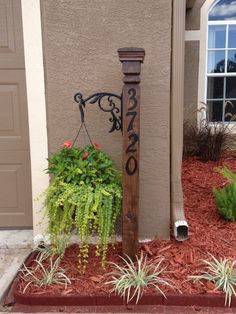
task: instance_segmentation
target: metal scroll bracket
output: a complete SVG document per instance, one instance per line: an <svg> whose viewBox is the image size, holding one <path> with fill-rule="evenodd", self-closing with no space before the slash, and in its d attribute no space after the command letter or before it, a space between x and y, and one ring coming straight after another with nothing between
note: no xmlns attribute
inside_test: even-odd
<svg viewBox="0 0 236 314"><path fill-rule="evenodd" d="M98 92L84 99L82 93L77 93L73 96L75 101L78 105L80 113L81 120L81 124L73 144L74 145L79 135L81 128L84 126L86 132L92 145L92 142L87 129L85 122L85 115L84 110L87 104L95 104L97 103L99 108L104 112L110 113L109 121L112 125L109 131L110 134L114 131L122 131L122 95L118 95L113 93L105 92Z"/></svg>

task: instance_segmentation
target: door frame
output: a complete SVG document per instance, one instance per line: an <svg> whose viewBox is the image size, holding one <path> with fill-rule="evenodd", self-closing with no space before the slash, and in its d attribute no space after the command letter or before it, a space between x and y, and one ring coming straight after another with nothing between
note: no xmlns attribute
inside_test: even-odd
<svg viewBox="0 0 236 314"><path fill-rule="evenodd" d="M29 138L30 144L32 195L33 227L34 235L43 233L46 228L46 223L40 224L43 217L42 207L43 199L35 200L47 189L49 182L49 176L43 171L47 168L48 148L47 127L46 106L44 72L43 59L42 36L41 15L40 4L40 0L21 0L24 48L26 81L27 97L28 106Z"/></svg>

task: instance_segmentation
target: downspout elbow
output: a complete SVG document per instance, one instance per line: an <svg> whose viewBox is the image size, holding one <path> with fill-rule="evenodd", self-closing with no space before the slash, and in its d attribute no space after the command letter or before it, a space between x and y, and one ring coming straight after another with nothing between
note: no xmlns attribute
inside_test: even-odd
<svg viewBox="0 0 236 314"><path fill-rule="evenodd" d="M172 181L171 188L172 191L171 196L171 212L172 228L174 236L175 237L177 241L184 241L188 239L188 232L189 228L188 223L185 217L184 210L183 201L183 197L181 179L177 180L179 181Z"/></svg>

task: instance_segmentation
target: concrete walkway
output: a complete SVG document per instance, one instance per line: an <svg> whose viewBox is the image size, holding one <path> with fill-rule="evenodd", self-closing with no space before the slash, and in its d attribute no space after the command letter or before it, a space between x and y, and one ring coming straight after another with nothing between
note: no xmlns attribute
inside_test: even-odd
<svg viewBox="0 0 236 314"><path fill-rule="evenodd" d="M8 290L11 283L18 271L24 261L31 251L32 247L33 234L32 230L0 230L0 305L4 296Z"/></svg>

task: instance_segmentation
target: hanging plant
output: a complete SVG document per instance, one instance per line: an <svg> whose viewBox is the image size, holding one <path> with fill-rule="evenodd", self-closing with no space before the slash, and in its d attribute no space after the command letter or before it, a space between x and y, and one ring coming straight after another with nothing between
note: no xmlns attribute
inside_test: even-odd
<svg viewBox="0 0 236 314"><path fill-rule="evenodd" d="M115 169L114 163L97 144L80 149L72 146L71 142L65 142L63 149L53 155L48 161L48 167L47 172L53 175L52 179L46 193L45 201L46 213L48 217L48 230L55 249L60 245L61 238L66 239L68 246L70 236L75 227L77 231L80 245L79 262L80 267L84 271L88 262L89 250L89 241L92 235L97 234L99 239L96 248L96 254L101 255L102 263L102 267L105 268L108 245L109 238L115 234L115 223L121 209L122 189L120 172Z"/></svg>

